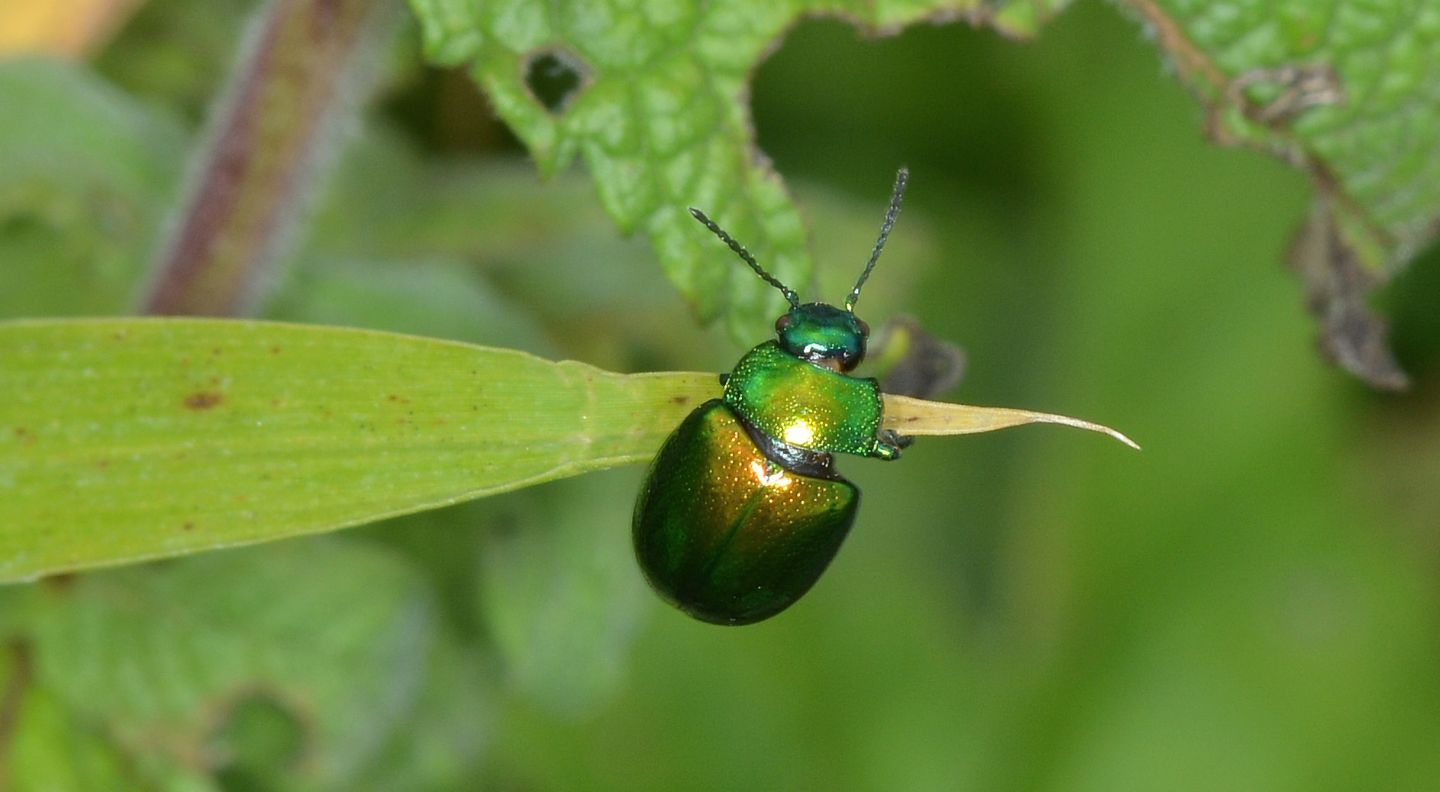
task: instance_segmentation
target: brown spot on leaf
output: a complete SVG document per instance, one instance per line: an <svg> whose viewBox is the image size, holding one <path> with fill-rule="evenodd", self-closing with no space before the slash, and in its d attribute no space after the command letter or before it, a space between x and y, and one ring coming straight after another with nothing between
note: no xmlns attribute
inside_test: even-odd
<svg viewBox="0 0 1440 792"><path fill-rule="evenodd" d="M187 409L196 410L206 410L214 408L223 402L223 395L215 391L197 391L186 396L184 400L184 404Z"/></svg>
<svg viewBox="0 0 1440 792"><path fill-rule="evenodd" d="M670 403L678 405L683 405L689 402L689 397L682 395L675 395L670 398Z"/></svg>
<svg viewBox="0 0 1440 792"><path fill-rule="evenodd" d="M276 346L271 346L269 349L269 353L272 355L278 355L281 351L280 347Z"/></svg>
<svg viewBox="0 0 1440 792"><path fill-rule="evenodd" d="M21 443L25 445L33 445L36 441L36 436L25 427L14 427L12 431L16 439Z"/></svg>
<svg viewBox="0 0 1440 792"><path fill-rule="evenodd" d="M182 526L182 530L187 531L193 531L195 528L195 524L190 521L185 521Z"/></svg>
<svg viewBox="0 0 1440 792"><path fill-rule="evenodd" d="M74 588L78 581L78 576L73 573L63 573L44 578L42 582L49 589L56 592L64 593Z"/></svg>

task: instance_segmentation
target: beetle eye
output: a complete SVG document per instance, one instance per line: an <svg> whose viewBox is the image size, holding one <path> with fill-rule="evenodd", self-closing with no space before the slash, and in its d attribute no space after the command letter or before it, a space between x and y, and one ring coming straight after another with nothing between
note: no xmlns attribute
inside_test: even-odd
<svg viewBox="0 0 1440 792"><path fill-rule="evenodd" d="M862 336L868 337L870 333L870 328L867 322L857 319L859 329Z"/></svg>
<svg viewBox="0 0 1440 792"><path fill-rule="evenodd" d="M775 328L776 332L783 332L790 325L792 320L790 315L787 313L778 317L775 323Z"/></svg>

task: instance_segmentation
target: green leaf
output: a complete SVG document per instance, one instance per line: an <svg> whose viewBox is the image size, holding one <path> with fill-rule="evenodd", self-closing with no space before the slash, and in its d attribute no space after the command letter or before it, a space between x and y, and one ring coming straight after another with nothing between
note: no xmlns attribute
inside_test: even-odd
<svg viewBox="0 0 1440 792"><path fill-rule="evenodd" d="M42 792L60 789L117 789L134 788L135 782L125 765L124 758L98 731L79 722L56 698L53 691L31 685L24 692L14 716L15 730L6 743L0 746L6 753L6 762L0 762L0 770L10 769L9 776L0 775L0 786L20 792Z"/></svg>
<svg viewBox="0 0 1440 792"><path fill-rule="evenodd" d="M184 150L184 137L178 126L76 66L43 60L0 61L0 95L3 99L5 123L0 124L0 317L119 312L126 310L160 218L162 206L180 171L175 152Z"/></svg>
<svg viewBox="0 0 1440 792"><path fill-rule="evenodd" d="M1331 200L1342 219L1345 232L1370 267L1396 270L1435 236L1434 220L1440 216L1440 158L1433 156L1440 133L1440 104L1434 100L1435 55L1440 45L1440 8L1417 0L1363 4L1294 0L1156 1L1131 3L1145 13L1162 45L1173 56L1183 78L1211 104L1221 139L1274 151L1309 170L1319 191Z"/></svg>
<svg viewBox="0 0 1440 792"><path fill-rule="evenodd" d="M1440 222L1440 105L1433 90L1440 73L1440 8L1420 0L1377 3L1317 2L1313 0L1128 0L1170 57L1180 76L1208 107L1210 134L1222 144L1251 146L1272 153L1306 172L1317 194L1316 209L1292 257L1307 286L1307 300L1320 323L1323 349L1341 365L1379 387L1404 388L1406 378L1389 354L1386 325L1365 304L1368 292L1404 267L1435 238Z"/></svg>
<svg viewBox="0 0 1440 792"><path fill-rule="evenodd" d="M527 0L481 3L458 0L412 0L411 5L421 20L429 59L447 65L467 61L499 113L524 141L544 173L559 173L577 154L586 161L605 207L624 230L640 229L652 240L666 274L704 320L727 317L733 334L743 338L778 312L781 297L742 266L686 213L689 206L702 208L750 249L779 278L805 293L812 270L802 219L777 175L755 148L746 101L750 74L788 27L808 13L843 14L869 30L890 30L933 15L966 15L1017 35L1030 33L1041 20L1065 4L1059 0L999 2L827 2L695 4L681 0L534 3ZM548 96L538 76L558 71L573 87L557 96Z"/></svg>
<svg viewBox="0 0 1440 792"><path fill-rule="evenodd" d="M285 776L332 784L353 778L395 734L417 704L422 676L436 640L435 607L423 580L394 556L356 542L331 539L279 544L259 550L211 554L171 564L81 576L65 585L35 588L36 608L32 626L35 686L49 692L73 721L101 735L147 777L168 777L179 771L210 773L233 767L251 776Z"/></svg>
<svg viewBox="0 0 1440 792"><path fill-rule="evenodd" d="M526 501L528 509L514 515L501 529L487 531L480 556L478 607L497 651L510 689L552 710L575 718L593 712L615 694L622 682L631 640L639 625L642 610L653 603L642 579L636 572L627 519L609 525L597 524L596 515L629 515L639 486L638 471L611 471L547 485Z"/></svg>
<svg viewBox="0 0 1440 792"><path fill-rule="evenodd" d="M0 580L12 581L65 571L330 530L648 458L690 409L719 390L711 374L616 375L577 362L549 362L523 353L378 332L255 322L189 319L117 319L0 323L0 479Z"/></svg>
<svg viewBox="0 0 1440 792"><path fill-rule="evenodd" d="M607 210L624 229L641 229L652 240L667 276L705 321L724 315L735 338L776 313L780 298L727 259L730 254L690 223L684 208L694 205L706 210L784 281L805 292L812 271L800 215L755 142L748 107L749 76L787 28L804 14L840 14L867 30L888 32L928 17L965 16L1013 35L1030 35L1066 2L830 2L692 4L671 0L535 3L518 0L483 4L454 0L410 0L421 21L429 59L447 65L470 61L473 75L546 173L557 173L577 155L585 159ZM1434 239L1440 221L1440 105L1433 100L1440 13L1418 0L1363 5L1305 0L1126 0L1210 111L1209 131L1221 143L1250 145L1275 154L1308 172L1317 191L1317 209L1293 258L1307 285L1307 301L1320 323L1323 349L1339 364L1380 387L1402 388L1408 380L1388 352L1388 327L1367 307L1367 295Z"/></svg>
<svg viewBox="0 0 1440 792"><path fill-rule="evenodd" d="M409 720L397 727L385 749L375 753L360 777L344 788L348 790L443 789L462 789L473 779L476 765L487 745L491 727L490 702L494 695L487 688L493 682L487 673L489 663L475 650L461 648L443 636L436 644L425 669L424 684Z"/></svg>

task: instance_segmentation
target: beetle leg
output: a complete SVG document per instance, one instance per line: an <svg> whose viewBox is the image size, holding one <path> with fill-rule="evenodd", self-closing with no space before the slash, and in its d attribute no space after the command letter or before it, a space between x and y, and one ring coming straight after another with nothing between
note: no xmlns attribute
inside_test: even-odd
<svg viewBox="0 0 1440 792"><path fill-rule="evenodd" d="M897 431L890 429L882 429L877 433L877 437L880 443L891 446L897 449L903 449L907 448L913 444L915 439L913 436L901 435Z"/></svg>
<svg viewBox="0 0 1440 792"><path fill-rule="evenodd" d="M900 457L902 449L910 445L913 439L899 435L892 430L881 430L877 435L874 445L868 456L888 461L894 460Z"/></svg>

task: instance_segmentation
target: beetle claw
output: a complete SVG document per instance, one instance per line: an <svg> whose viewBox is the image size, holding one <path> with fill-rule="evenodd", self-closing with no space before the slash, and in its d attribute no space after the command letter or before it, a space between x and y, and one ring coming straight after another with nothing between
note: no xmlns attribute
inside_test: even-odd
<svg viewBox="0 0 1440 792"><path fill-rule="evenodd" d="M916 439L912 436L902 435L894 430L888 429L882 429L877 434L878 440L883 444L894 448L897 452L911 446Z"/></svg>

